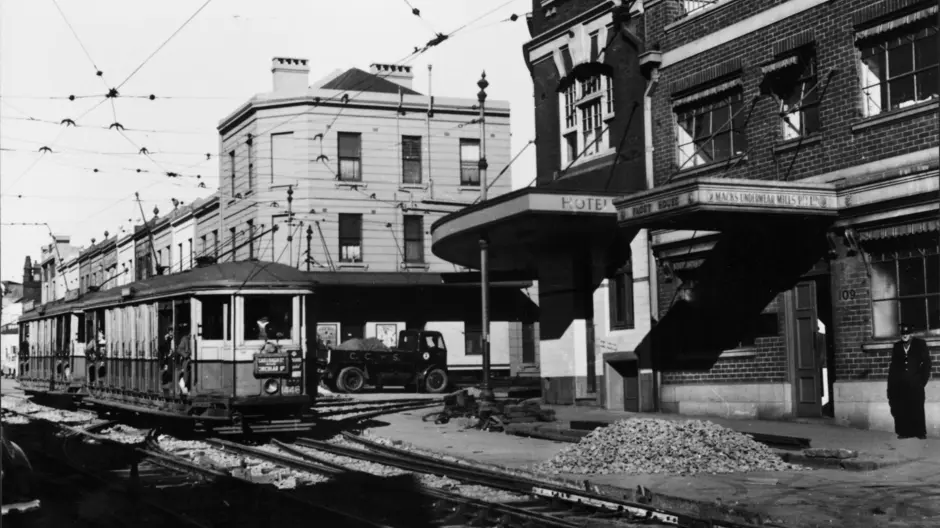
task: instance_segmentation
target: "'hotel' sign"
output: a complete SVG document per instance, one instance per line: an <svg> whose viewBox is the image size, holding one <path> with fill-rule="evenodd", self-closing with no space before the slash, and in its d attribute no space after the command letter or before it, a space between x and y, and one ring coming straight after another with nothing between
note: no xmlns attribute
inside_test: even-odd
<svg viewBox="0 0 940 528"><path fill-rule="evenodd" d="M573 196L561 196L561 210L565 211L595 213L610 213L612 214L616 212L615 208L610 197L583 196L575 195Z"/></svg>

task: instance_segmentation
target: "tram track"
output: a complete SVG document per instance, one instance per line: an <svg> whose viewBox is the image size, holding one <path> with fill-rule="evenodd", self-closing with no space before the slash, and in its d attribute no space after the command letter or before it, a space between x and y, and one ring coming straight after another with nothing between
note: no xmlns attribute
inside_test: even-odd
<svg viewBox="0 0 940 528"><path fill-rule="evenodd" d="M111 426L112 422L98 424L87 430L68 426L5 409L3 413L27 418L30 423L24 426L29 434L18 434L14 441L23 442L31 460L42 460L41 475L47 496L50 486L77 504L79 511L88 500L109 507L96 509L92 518L68 525L81 526L113 526L162 527L168 524L203 528L264 526L272 523L290 525L313 516L331 526L382 527L387 525L367 520L351 512L337 510L328 504L302 500L278 490L173 456L155 447L154 431L140 444L123 444L95 432ZM47 518L63 508L47 504L37 511L3 521L24 526L53 526L62 523Z"/></svg>

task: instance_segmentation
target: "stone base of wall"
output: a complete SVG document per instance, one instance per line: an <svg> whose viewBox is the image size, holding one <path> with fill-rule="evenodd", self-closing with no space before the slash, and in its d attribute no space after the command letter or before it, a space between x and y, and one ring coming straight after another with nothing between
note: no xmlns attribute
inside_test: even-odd
<svg viewBox="0 0 940 528"><path fill-rule="evenodd" d="M716 416L727 418L754 419L772 419L792 416L793 409L791 384L787 383L763 383L759 384L708 384L664 385L661 389L661 411L689 415Z"/></svg>
<svg viewBox="0 0 940 528"><path fill-rule="evenodd" d="M547 377L543 375L542 380L542 399L546 404L567 405L572 405L579 401L593 400L601 405L603 401L603 394L604 380L603 376L597 376L597 389L595 393L587 393L587 376L557 376Z"/></svg>
<svg viewBox="0 0 940 528"><path fill-rule="evenodd" d="M887 381L851 381L849 382L835 382L834 387L834 411L836 422L842 425L858 428L894 432L894 422L887 400ZM926 396L925 411L928 437L940 437L940 383L933 381L926 386Z"/></svg>

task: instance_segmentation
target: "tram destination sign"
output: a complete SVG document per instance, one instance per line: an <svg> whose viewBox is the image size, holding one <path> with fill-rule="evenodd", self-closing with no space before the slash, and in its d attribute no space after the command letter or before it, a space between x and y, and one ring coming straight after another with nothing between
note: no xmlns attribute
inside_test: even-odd
<svg viewBox="0 0 940 528"><path fill-rule="evenodd" d="M287 375L289 371L288 356L285 354L259 355L255 356L255 374L259 376L264 376Z"/></svg>

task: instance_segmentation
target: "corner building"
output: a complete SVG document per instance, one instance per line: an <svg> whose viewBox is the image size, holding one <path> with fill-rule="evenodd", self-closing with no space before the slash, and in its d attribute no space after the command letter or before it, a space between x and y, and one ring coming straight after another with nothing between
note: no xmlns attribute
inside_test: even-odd
<svg viewBox="0 0 940 528"><path fill-rule="evenodd" d="M619 229L628 233L650 228L658 282L658 322L640 345L650 356L640 358L660 374L660 409L671 412L748 417L832 417L837 424L890 431L894 428L886 397L887 371L899 321L913 325L927 342L934 361L934 379L940 368L940 265L938 173L938 17L936 1L719 0L715 2L652 0L644 2L646 49L641 58L649 84L647 149L652 151L652 189L617 200ZM940 385L935 379L926 386L928 434L940 437Z"/></svg>
<svg viewBox="0 0 940 528"><path fill-rule="evenodd" d="M539 366L544 399L550 403L604 405L614 409L651 410L655 404L652 370L640 366L635 348L650 327L651 270L646 230L628 232L617 229L614 198L650 187L645 169L643 105L644 84L639 61L642 50L641 5L595 0L534 0L532 13L526 18L531 39L522 50L533 81L537 144L537 175L533 185L471 206L436 221L432 227L432 251L440 258L475 270L481 267L481 244L487 248L489 269L495 274L512 273L538 281L540 331Z"/></svg>

